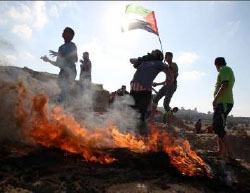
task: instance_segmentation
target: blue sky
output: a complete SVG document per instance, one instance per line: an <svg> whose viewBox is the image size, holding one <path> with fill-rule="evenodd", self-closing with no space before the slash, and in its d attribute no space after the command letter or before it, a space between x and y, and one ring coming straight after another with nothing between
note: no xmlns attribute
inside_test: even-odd
<svg viewBox="0 0 250 193"><path fill-rule="evenodd" d="M76 34L73 40L77 45L79 59L84 51L89 51L93 66L92 71L92 79L94 83L103 84L104 88L110 91L116 90L124 83L128 89L135 70L129 62L129 58L143 55L160 46L157 35L140 30L135 30L124 33L120 32L120 22L125 10L125 6L131 2L119 1L69 2L65 1L59 2L21 2L0 1L0 41L5 43L0 48L0 59L6 61L10 64L21 67L27 67L39 71L58 73L59 69L47 63L42 62L39 58L43 55L48 55L48 50L57 50L63 42L61 36L63 29L67 26L72 27ZM250 116L250 75L250 48L250 2L228 1L224 2L172 1L140 1L135 3L155 11L156 18L164 52L171 50L174 54L174 60L179 66L178 88L171 101L171 105L191 109L197 108L199 112L205 112L212 111L213 92L217 74L214 64L214 59L219 56L224 56L228 64L234 71L236 80L234 90L235 105L231 113L235 116ZM155 81L164 81L164 74L159 74ZM9 46L6 42L14 45L14 48ZM79 74L79 62L77 68ZM159 105L162 106L162 100Z"/></svg>

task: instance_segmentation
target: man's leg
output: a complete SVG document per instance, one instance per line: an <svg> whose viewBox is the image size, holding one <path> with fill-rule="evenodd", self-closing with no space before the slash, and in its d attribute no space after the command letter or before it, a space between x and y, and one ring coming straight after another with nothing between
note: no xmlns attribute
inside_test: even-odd
<svg viewBox="0 0 250 193"><path fill-rule="evenodd" d="M138 105L141 116L140 118L139 133L142 135L147 136L148 134L147 126L145 122L145 118L146 112L151 100L151 92L146 92L142 91L141 93L140 91L140 100L138 101Z"/></svg>
<svg viewBox="0 0 250 193"><path fill-rule="evenodd" d="M224 136L225 138L226 133L224 127L225 129L224 122L223 105L224 104L218 104L214 112L213 119L213 125L214 131L218 136L218 148L217 155L220 156L224 153L224 149L223 147L225 144L223 140Z"/></svg>
<svg viewBox="0 0 250 193"><path fill-rule="evenodd" d="M225 147L226 156L230 158L232 158L232 153L230 144L228 140L228 136L226 134L222 139L222 141ZM233 104L227 104L226 107L226 111L224 113L224 117L223 122L225 128L226 124L227 117L231 110L232 110Z"/></svg>
<svg viewBox="0 0 250 193"><path fill-rule="evenodd" d="M230 144L228 140L228 136L226 135L221 139L223 144L224 144L226 156L230 158L232 158L232 155L231 148Z"/></svg>
<svg viewBox="0 0 250 193"><path fill-rule="evenodd" d="M176 83L171 86L168 86L167 89L165 96L163 105L165 110L168 111L171 109L169 105L172 97L174 93L175 92L177 87Z"/></svg>
<svg viewBox="0 0 250 193"><path fill-rule="evenodd" d="M167 91L167 86L163 86L158 92L154 98L153 100L151 114L148 120L149 122L154 120L155 113L158 105L159 100L164 96L165 96L165 95Z"/></svg>
<svg viewBox="0 0 250 193"><path fill-rule="evenodd" d="M133 98L135 103L134 105L130 105L133 109L137 110L140 114L140 119L137 125L136 126L136 127L138 134L143 135L143 132L142 131L146 130L142 128L145 128L144 123L142 120L143 120L143 116L140 109L140 101L142 100L141 96L142 97L140 92L136 91L131 91L130 94Z"/></svg>
<svg viewBox="0 0 250 193"><path fill-rule="evenodd" d="M151 97L151 93L149 92L140 92L140 100L138 101L139 105L138 103L140 114L141 112L141 120L144 121L145 121L145 117L149 104L150 106Z"/></svg>
<svg viewBox="0 0 250 193"><path fill-rule="evenodd" d="M137 109L138 111L138 106L139 96L138 92L134 91L131 91L130 94L133 98L135 103L133 104L135 105L130 105L133 109Z"/></svg>
<svg viewBox="0 0 250 193"><path fill-rule="evenodd" d="M60 92L58 96L57 97L57 101L56 99L57 104L61 105L62 104L64 103L65 99L65 79L64 74L60 73L62 74L59 74L57 81L58 86L60 90Z"/></svg>
<svg viewBox="0 0 250 193"><path fill-rule="evenodd" d="M64 88L61 88L61 91L58 98L58 102L59 104L63 104L65 101L66 96L66 92Z"/></svg>
<svg viewBox="0 0 250 193"><path fill-rule="evenodd" d="M217 136L217 140L218 146L217 155L220 156L223 154L223 143L221 138Z"/></svg>

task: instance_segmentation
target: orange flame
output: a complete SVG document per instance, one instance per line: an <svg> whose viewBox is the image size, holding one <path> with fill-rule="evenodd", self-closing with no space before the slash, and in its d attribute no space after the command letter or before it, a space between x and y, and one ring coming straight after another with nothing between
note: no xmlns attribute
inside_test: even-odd
<svg viewBox="0 0 250 193"><path fill-rule="evenodd" d="M16 106L16 117L20 127L24 128L25 133L31 142L40 144L46 147L58 147L68 152L82 155L86 161L105 163L112 163L118 159L113 158L106 152L102 149L109 148L126 148L138 153L146 153L152 151L163 151L169 155L171 164L177 168L182 174L190 176L201 175L211 176L209 168L203 160L193 151L191 149L188 141L185 141L172 137L166 132L158 130L156 126L150 124L150 134L148 138L138 137L129 133L125 134L121 133L117 127L111 124L108 128L91 128L91 129L79 124L74 118L74 117L64 112L61 106L53 106L50 112L48 109L48 97L43 93L32 98L23 85L21 83L17 88L19 95ZM31 106L26 107L25 100L31 101Z"/></svg>

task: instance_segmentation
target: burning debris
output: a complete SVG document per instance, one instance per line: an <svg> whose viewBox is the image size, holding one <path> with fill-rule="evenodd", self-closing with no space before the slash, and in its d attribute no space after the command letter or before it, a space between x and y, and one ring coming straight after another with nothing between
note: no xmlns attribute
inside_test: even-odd
<svg viewBox="0 0 250 193"><path fill-rule="evenodd" d="M204 148L204 151L199 150L199 157L190 147L189 142L182 139L176 138L160 129L155 125L150 125L150 135L146 138L123 130L116 124L104 124L98 127L97 124L87 124L89 120L86 116L82 122L70 114L67 109L49 104L49 97L44 94L31 94L32 89L27 89L22 83L1 85L2 96L13 96L8 104L17 103L10 108L15 107L15 118L10 124L16 120L16 128L21 128L18 132L22 131L23 141L1 141L0 158L0 192L12 192L19 191L26 192L84 192L88 193L107 192L141 192L197 192L246 193L250 191L249 181L250 177L249 164L243 160L230 164L222 160L218 160ZM194 146L197 136L186 135L192 144L192 148L201 149L199 145ZM103 116L109 118L113 116Z"/></svg>
<svg viewBox="0 0 250 193"><path fill-rule="evenodd" d="M147 137L138 136L137 138L134 134L130 133L125 134L119 131L119 128L112 124L106 127L101 126L94 128L89 128L77 122L72 115L65 112L61 106L54 106L49 110L48 104L49 100L47 96L43 94L32 96L22 84L19 84L16 88L19 95L16 104L16 117L18 125L22 128L26 137L25 140L36 144L40 144L46 147L56 147L73 154L78 154L84 157L86 161L97 162L104 164L111 163L115 161L119 161L119 157L113 157L105 149L125 148L133 152L145 154L146 153L162 151L168 155L171 163L181 174L189 176L203 176L212 177L209 166L191 149L188 141L172 137L167 132L159 130L155 125L150 125L150 135Z"/></svg>

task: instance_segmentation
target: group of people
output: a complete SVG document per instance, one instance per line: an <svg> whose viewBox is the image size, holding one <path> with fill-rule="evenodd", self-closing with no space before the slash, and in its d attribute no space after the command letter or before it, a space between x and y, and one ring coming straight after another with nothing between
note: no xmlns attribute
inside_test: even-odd
<svg viewBox="0 0 250 193"><path fill-rule="evenodd" d="M50 54L52 57L56 57L56 61L53 61L49 59L46 55L41 57L42 60L60 68L60 71L58 76L57 83L61 91L61 92L57 101L58 103L63 104L66 102L71 89L74 84L74 81L76 77L77 73L76 67L76 63L78 60L77 49L76 44L72 42L73 36L74 38L75 33L73 29L69 27L66 27L63 32L62 36L64 40L64 44L59 47L58 52L57 52L50 50ZM87 52L83 52L83 55L81 60L80 61L81 65L80 78L81 87L84 89L85 88L89 88L91 83L91 69L92 65L90 60L89 57L89 53Z"/></svg>
<svg viewBox="0 0 250 193"><path fill-rule="evenodd" d="M178 67L176 63L172 61L173 57L173 52L165 52L165 59L161 51L156 49L144 56L136 58L131 58L130 62L135 67L136 71L130 83L130 94L126 90L126 86L123 85L120 89L112 94L110 101L114 99L116 95L122 96L128 94L132 96L135 102L135 104L131 106L140 113L140 122L139 129L141 134L147 133L146 123L153 123L158 103L161 98L164 97L164 108L166 112L165 123L169 122L167 117L171 117L172 114L178 111L177 107L171 109L169 105L172 97L177 88ZM231 159L231 152L225 129L226 119L233 107L233 88L235 80L233 70L226 65L226 60L222 57L217 57L214 63L218 72L217 81L215 87L213 105L214 112L213 117L213 130L218 136L218 157L224 154ZM59 102L62 103L69 92L69 90L76 77L76 63L78 60L76 45L72 41L74 34L73 29L66 27L62 34L65 43L59 47L58 52L49 50L52 57L57 57L55 62L51 60L46 56L41 57L44 61L60 68L60 71L58 77L58 85L61 90L61 93L59 97ZM80 82L88 87L91 82L91 62L89 59L89 54L84 51L82 60L80 60L81 64ZM166 76L166 79L160 83L153 82L156 77L160 72L164 72ZM162 86L152 99L152 90L158 85ZM150 106L151 112L146 120L146 114Z"/></svg>
<svg viewBox="0 0 250 193"><path fill-rule="evenodd" d="M161 98L165 96L164 101L164 107L167 115L178 111L177 107L171 109L169 105L171 99L177 87L178 67L176 63L172 62L173 56L172 52L166 52L165 55L166 64L162 62L163 58L163 53L159 50L153 50L152 52L142 57L129 59L136 69L137 69L131 82L131 91L130 93L133 97L135 101L134 107L140 112L141 126L142 133L145 133L145 115L150 102L152 99L151 114L147 120L147 121L152 123L158 102ZM218 73L217 80L214 92L214 99L212 103L214 111L212 128L218 136L218 150L217 154L219 157L224 156L230 159L232 158L232 153L225 129L227 117L233 107L234 102L233 97L233 88L235 80L233 70L227 65L224 57L217 57L214 63ZM166 75L166 81L159 83L155 83L153 82L159 72L164 72ZM159 85L163 85L159 92L151 99L152 95L152 87ZM200 122L198 122L197 126L198 134L200 131Z"/></svg>

